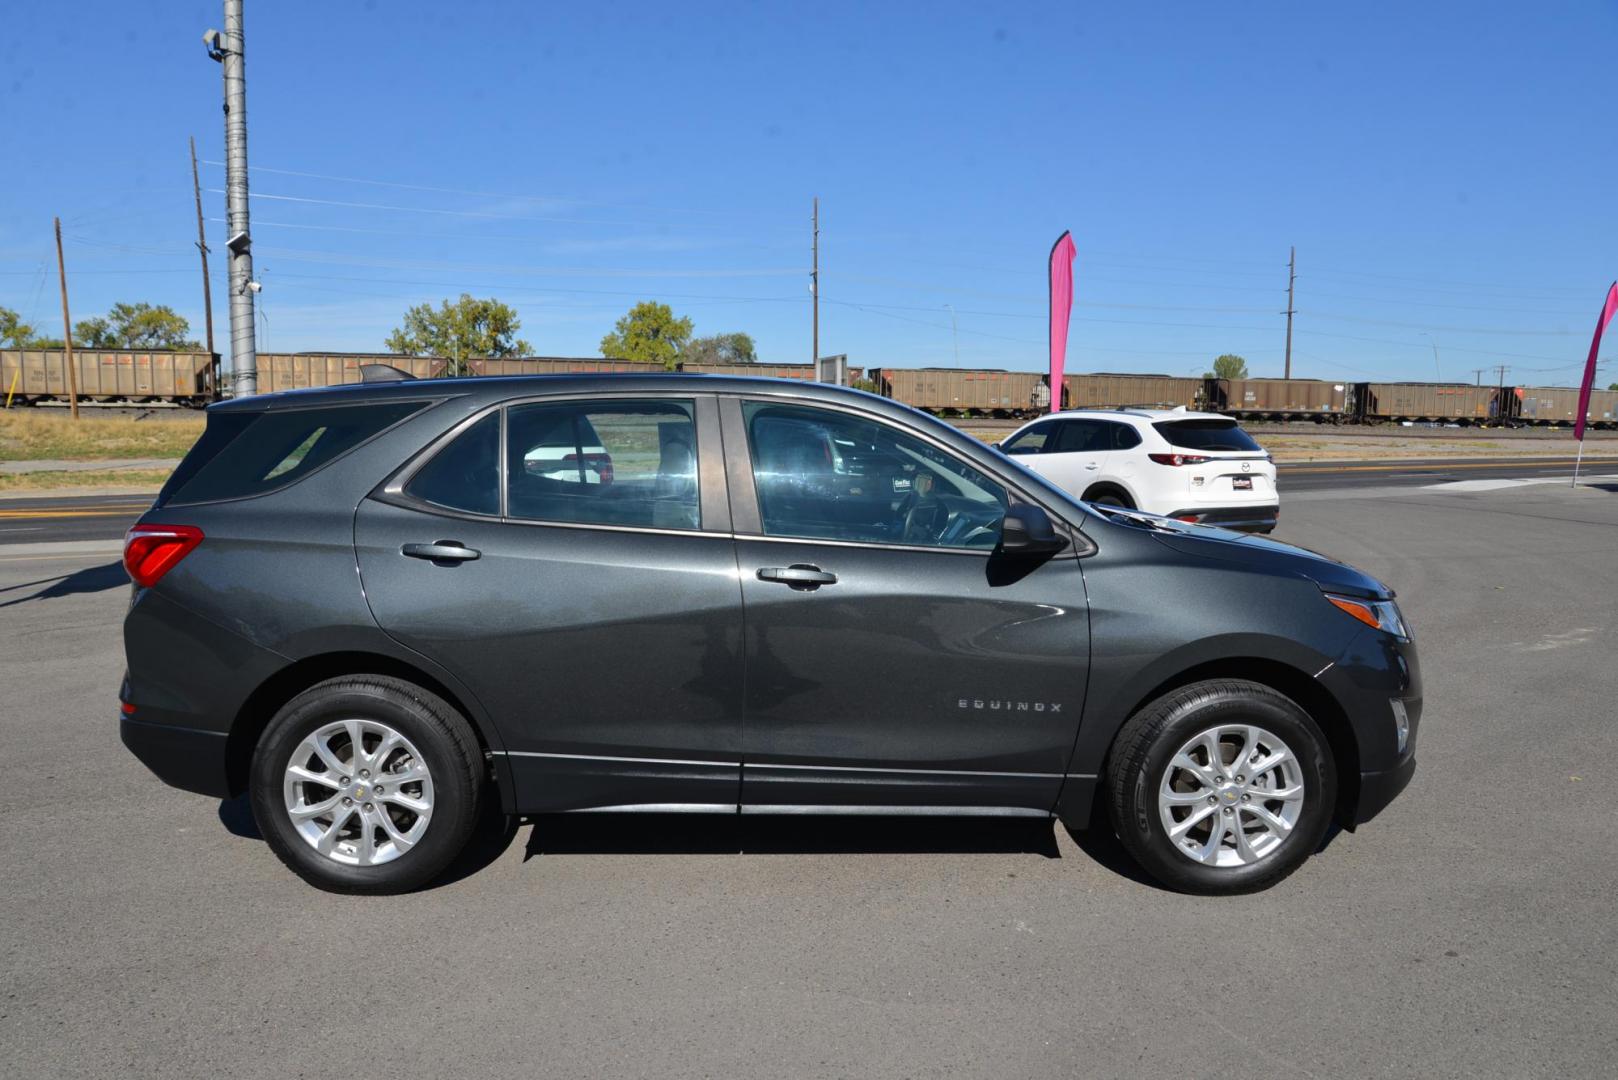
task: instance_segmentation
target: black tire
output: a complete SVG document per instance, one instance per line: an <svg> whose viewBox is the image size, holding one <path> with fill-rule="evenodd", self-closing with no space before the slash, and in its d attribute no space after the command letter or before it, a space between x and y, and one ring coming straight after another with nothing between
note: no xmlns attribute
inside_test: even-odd
<svg viewBox="0 0 1618 1080"><path fill-rule="evenodd" d="M309 884L336 893L391 894L409 891L428 883L443 871L465 847L478 822L485 774L480 746L466 719L439 697L406 681L385 676L363 675L327 680L297 695L274 716L257 742L250 773L250 801L259 830L279 858ZM416 746L431 775L434 804L424 832L412 848L388 862L370 866L345 865L317 852L295 829L283 800L283 780L292 755L304 738L333 720L358 717L388 724Z"/></svg>
<svg viewBox="0 0 1618 1080"><path fill-rule="evenodd" d="M1337 776L1329 745L1318 724L1296 703L1268 686L1244 680L1222 679L1196 683L1169 693L1141 709L1121 729L1110 752L1105 773L1105 788L1114 827L1122 844L1144 869L1165 885L1184 892L1207 895L1225 895L1260 891L1287 877L1318 848L1330 823L1337 798ZM1198 733L1227 722L1251 724L1267 730L1287 744L1299 761L1305 802L1292 829L1276 848L1252 863L1226 867L1204 865L1178 850L1162 822L1157 795L1174 754Z"/></svg>
<svg viewBox="0 0 1618 1080"><path fill-rule="evenodd" d="M1127 499L1113 492L1106 491L1085 500L1100 505L1112 506L1126 509L1134 509Z"/></svg>

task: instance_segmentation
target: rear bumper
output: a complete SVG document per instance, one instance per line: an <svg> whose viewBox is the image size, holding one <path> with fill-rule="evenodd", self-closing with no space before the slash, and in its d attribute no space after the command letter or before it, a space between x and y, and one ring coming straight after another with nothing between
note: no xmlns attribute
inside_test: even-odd
<svg viewBox="0 0 1618 1080"><path fill-rule="evenodd" d="M1234 506L1199 506L1172 510L1165 516L1238 531L1270 533L1277 526L1279 510L1278 504L1255 504Z"/></svg>
<svg viewBox="0 0 1618 1080"><path fill-rule="evenodd" d="M146 722L123 716L120 725L121 741L142 763L167 784L188 791L219 798L228 798L231 794L227 764L227 737L225 733Z"/></svg>

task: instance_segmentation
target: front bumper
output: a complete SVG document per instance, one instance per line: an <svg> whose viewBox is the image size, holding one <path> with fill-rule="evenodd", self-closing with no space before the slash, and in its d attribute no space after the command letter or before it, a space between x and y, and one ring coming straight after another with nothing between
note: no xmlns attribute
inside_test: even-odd
<svg viewBox="0 0 1618 1080"><path fill-rule="evenodd" d="M120 723L120 735L123 743L141 762L166 783L184 790L219 798L228 798L232 795L227 764L227 737L225 733L141 721L124 715Z"/></svg>
<svg viewBox="0 0 1618 1080"><path fill-rule="evenodd" d="M1414 774L1416 762L1413 751L1407 753L1399 765L1386 771L1361 772L1358 799L1351 811L1350 826L1357 826L1371 820L1390 804L1409 784Z"/></svg>
<svg viewBox="0 0 1618 1080"><path fill-rule="evenodd" d="M1278 522L1279 504L1256 504L1254 505L1189 507L1171 511L1165 516L1237 531L1269 533L1274 530Z"/></svg>

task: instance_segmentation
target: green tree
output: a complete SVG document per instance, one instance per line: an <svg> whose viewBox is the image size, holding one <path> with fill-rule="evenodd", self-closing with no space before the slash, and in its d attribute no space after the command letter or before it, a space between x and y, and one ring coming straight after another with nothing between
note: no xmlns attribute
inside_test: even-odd
<svg viewBox="0 0 1618 1080"><path fill-rule="evenodd" d="M1615 383L1610 383L1607 389L1610 391L1618 391L1618 382L1613 382Z"/></svg>
<svg viewBox="0 0 1618 1080"><path fill-rule="evenodd" d="M1212 370L1205 373L1205 378L1236 379L1243 379L1249 377L1246 362L1241 356L1233 354L1222 354L1214 360Z"/></svg>
<svg viewBox="0 0 1618 1080"><path fill-rule="evenodd" d="M113 327L106 318L94 317L89 319L81 320L74 325L73 334L76 346L86 348L115 348L120 344L114 337Z"/></svg>
<svg viewBox="0 0 1618 1080"><path fill-rule="evenodd" d="M751 335L741 332L735 332L693 339L683 349L681 359L687 362L718 364L748 364L757 362L756 347Z"/></svg>
<svg viewBox="0 0 1618 1080"><path fill-rule="evenodd" d="M445 299L437 310L429 303L411 307L404 315L403 324L388 336L384 346L391 352L417 356L440 356L449 361L445 374L462 375L470 370L468 361L475 358L523 356L532 353L532 345L515 336L521 325L514 309L494 298L478 299L464 292L455 302Z"/></svg>
<svg viewBox="0 0 1618 1080"><path fill-rule="evenodd" d="M18 313L8 308L0 307L0 346L15 348L27 348L34 339L35 328L23 321Z"/></svg>
<svg viewBox="0 0 1618 1080"><path fill-rule="evenodd" d="M91 348L198 350L202 346L187 337L189 330L189 322L167 305L153 305L143 302L131 303L114 303L106 317L82 320L74 326L75 345Z"/></svg>
<svg viewBox="0 0 1618 1080"><path fill-rule="evenodd" d="M658 363L671 370L677 365L691 337L693 325L689 318L676 318L669 306L655 301L646 301L635 305L628 313L617 321L614 331L604 336L599 347L603 357Z"/></svg>

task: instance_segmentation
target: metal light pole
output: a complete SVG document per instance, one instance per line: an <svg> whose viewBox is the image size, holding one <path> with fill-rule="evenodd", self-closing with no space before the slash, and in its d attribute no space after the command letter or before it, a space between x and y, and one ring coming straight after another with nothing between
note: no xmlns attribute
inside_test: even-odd
<svg viewBox="0 0 1618 1080"><path fill-rule="evenodd" d="M222 63L226 119L225 134L226 152L227 238L231 350L231 374L234 396L252 396L257 390L254 294L259 287L253 277L248 200L247 138L243 17L243 0L224 0L224 34L211 30L203 36L211 57Z"/></svg>
<svg viewBox="0 0 1618 1080"><path fill-rule="evenodd" d="M959 368L958 332L955 312L951 304L945 304L951 315L952 342L954 349L954 367Z"/></svg>

